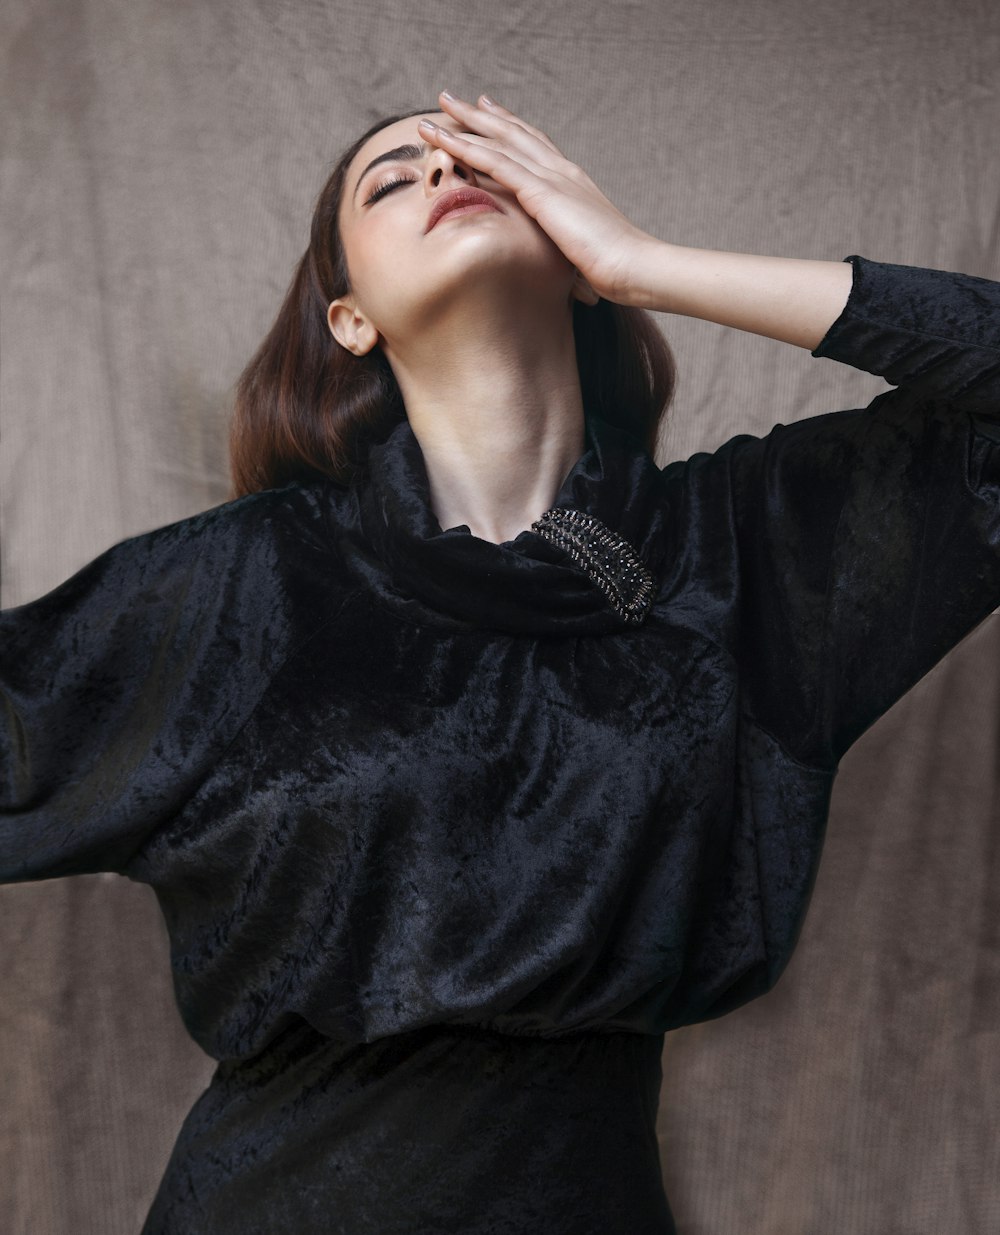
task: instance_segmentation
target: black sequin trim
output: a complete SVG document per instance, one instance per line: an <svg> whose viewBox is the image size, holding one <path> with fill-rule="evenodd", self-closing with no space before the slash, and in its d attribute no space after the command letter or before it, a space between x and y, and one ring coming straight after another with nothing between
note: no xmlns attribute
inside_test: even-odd
<svg viewBox="0 0 1000 1235"><path fill-rule="evenodd" d="M531 525L531 529L565 551L590 577L603 592L615 612L628 623L638 624L643 621L652 603L654 591L654 578L639 558L630 543L594 516L574 508L553 506Z"/></svg>

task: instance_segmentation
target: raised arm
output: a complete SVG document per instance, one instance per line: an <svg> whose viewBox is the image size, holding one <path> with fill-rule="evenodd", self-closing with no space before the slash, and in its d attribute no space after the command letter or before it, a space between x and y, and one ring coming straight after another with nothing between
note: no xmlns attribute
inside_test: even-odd
<svg viewBox="0 0 1000 1235"><path fill-rule="evenodd" d="M746 706L755 719L800 761L833 767L857 738L1000 602L1000 283L969 275L880 263L852 256L854 279L848 303L813 353L885 377L899 388L879 395L867 408L829 413L775 426L763 439L741 434L691 471L715 473L723 494L706 490L712 509L728 508L737 534L741 598L739 643Z"/></svg>
<svg viewBox="0 0 1000 1235"><path fill-rule="evenodd" d="M685 247L646 237L636 245L633 270L621 293L623 304L703 319L814 350L842 312L852 287L852 271L844 262L752 255Z"/></svg>
<svg viewBox="0 0 1000 1235"><path fill-rule="evenodd" d="M615 303L699 318L780 340L815 351L844 312L852 287L852 272L844 262L753 255L687 247L665 242L643 231L617 209L580 166L565 156L545 133L483 95L475 105L441 92L441 109L462 127L459 133L423 120L418 127L430 145L445 148L491 192L499 185L515 195L518 203L550 237L595 293ZM895 279L877 326L883 338L894 313L906 330L935 330L940 323L949 339L956 321L964 331L979 290L985 298L981 314L989 343L996 311L995 294L986 286L976 290L974 277L937 272L937 280L921 269L911 277L920 305L912 300L903 275ZM955 388L947 363L941 370L944 387ZM953 312L952 294L959 297L958 313ZM888 380L901 385L900 377L885 372ZM907 303L916 310L907 321Z"/></svg>
<svg viewBox="0 0 1000 1235"><path fill-rule="evenodd" d="M841 312L851 287L851 274L840 262L754 256L683 247L664 242L641 230L617 209L579 166L562 154L547 135L508 110L480 95L479 107L441 93L442 110L463 126L464 134L421 120L419 127L430 144L443 147L470 168L490 191L490 180L516 194L519 205L542 227L598 295L619 304L698 317L813 349Z"/></svg>

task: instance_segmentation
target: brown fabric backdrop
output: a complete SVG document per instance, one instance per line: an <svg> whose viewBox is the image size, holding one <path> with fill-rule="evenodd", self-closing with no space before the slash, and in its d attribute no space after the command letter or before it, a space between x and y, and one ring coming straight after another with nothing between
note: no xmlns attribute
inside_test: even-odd
<svg viewBox="0 0 1000 1235"><path fill-rule="evenodd" d="M992 0L832 0L821 6L799 0L580 0L554 5L433 0L424 3L102 0L5 0L0 84L3 301L0 322L3 607L44 593L112 543L225 500L225 425L232 382L271 320L306 237L312 201L336 153L380 114L432 103L445 85L472 99L483 89L543 129L644 229L683 245L839 260L849 253L1000 278L1000 13ZM667 1035L660 1123L664 1180L683 1235L933 1235L1000 1231L1000 614L991 615L853 747L837 779L824 861L797 954L774 992L729 1016ZM213 1064L186 1035L173 1002L166 932L152 891L109 873L1 888L0 1226L12 1235L136 1235L185 1113L208 1080ZM681 386L661 463L806 415L866 403L885 383L772 341L662 316L681 365Z"/></svg>

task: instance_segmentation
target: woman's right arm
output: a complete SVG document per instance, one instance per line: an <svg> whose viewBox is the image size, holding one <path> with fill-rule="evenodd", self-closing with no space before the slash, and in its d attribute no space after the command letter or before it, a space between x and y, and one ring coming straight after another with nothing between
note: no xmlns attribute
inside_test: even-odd
<svg viewBox="0 0 1000 1235"><path fill-rule="evenodd" d="M629 265L628 283L616 300L625 305L698 318L776 339L812 350L817 346L843 310L852 286L851 270L843 262L753 255L686 247L643 236Z"/></svg>
<svg viewBox="0 0 1000 1235"><path fill-rule="evenodd" d="M756 721L802 763L833 767L858 737L1000 603L1000 284L977 276L876 262L853 256L854 283L847 305L812 354L879 375L895 385L864 408L827 413L775 426L764 438L738 435L712 456L713 471L727 477L725 501L718 494L713 505L730 520L739 545L739 637L745 705Z"/></svg>
<svg viewBox="0 0 1000 1235"><path fill-rule="evenodd" d="M615 303L702 318L813 349L844 307L851 285L850 273L837 262L766 257L692 248L666 243L636 227L611 203L582 168L563 155L548 136L507 109L480 96L477 106L444 93L438 97L443 110L463 127L457 132L422 120L419 126L427 139L508 189L598 294Z"/></svg>

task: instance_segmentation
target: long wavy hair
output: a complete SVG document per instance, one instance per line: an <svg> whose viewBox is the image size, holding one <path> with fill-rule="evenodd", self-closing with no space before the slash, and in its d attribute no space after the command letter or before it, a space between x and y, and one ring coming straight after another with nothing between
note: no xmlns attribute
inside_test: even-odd
<svg viewBox="0 0 1000 1235"><path fill-rule="evenodd" d="M331 301L352 292L337 218L348 168L365 141L396 120L440 111L436 106L389 116L375 123L341 154L317 198L307 248L299 261L275 321L237 381L228 437L231 484L229 500L296 480L307 482L322 476L346 486L364 465L370 444L383 440L406 414L398 383L378 343L361 358L341 346L330 333L326 314ZM676 372L672 352L652 316L642 309L617 305L602 298L594 306L573 302L573 331L585 418L594 414L627 430L653 455L659 431L674 391Z"/></svg>

